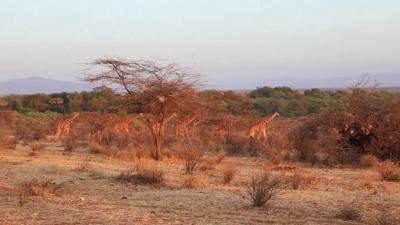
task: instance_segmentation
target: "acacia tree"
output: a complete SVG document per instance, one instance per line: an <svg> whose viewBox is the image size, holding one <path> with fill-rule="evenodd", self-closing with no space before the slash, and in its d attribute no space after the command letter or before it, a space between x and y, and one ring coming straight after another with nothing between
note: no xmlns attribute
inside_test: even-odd
<svg viewBox="0 0 400 225"><path fill-rule="evenodd" d="M199 76L190 72L190 71L175 64L164 64L154 61L134 60L134 61L116 58L105 58L96 60L90 64L91 66L84 80L91 82L100 82L104 85L114 88L118 92L124 93L127 105L131 112L143 113L146 125L149 129L153 139L154 147L151 151L153 159L158 160L162 158L163 143L165 128L166 124L175 116L186 114L193 110L198 98L196 93L195 88L199 80Z"/></svg>

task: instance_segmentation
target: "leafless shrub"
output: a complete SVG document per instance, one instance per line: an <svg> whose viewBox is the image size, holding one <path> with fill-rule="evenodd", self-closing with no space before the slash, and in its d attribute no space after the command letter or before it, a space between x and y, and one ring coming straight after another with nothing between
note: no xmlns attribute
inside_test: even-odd
<svg viewBox="0 0 400 225"><path fill-rule="evenodd" d="M223 172L223 183L226 185L232 183L232 182L234 179L237 173L237 168L233 165L229 165L224 168L222 172Z"/></svg>
<svg viewBox="0 0 400 225"><path fill-rule="evenodd" d="M28 200L30 196L43 196L46 194L51 194L55 195L59 194L62 188L63 188L63 184L62 183L58 184L54 183L51 179L33 179L29 181L21 183L18 188L19 205L22 207Z"/></svg>
<svg viewBox="0 0 400 225"><path fill-rule="evenodd" d="M187 149L189 150L185 150L180 153L180 157L184 160L184 170L186 174L192 174L198 167L202 161L204 156L203 152L202 152L198 150L191 150Z"/></svg>
<svg viewBox="0 0 400 225"><path fill-rule="evenodd" d="M335 216L340 219L348 221L356 221L361 219L361 216L358 209L357 210L353 204L345 204L347 205L343 205L336 214Z"/></svg>
<svg viewBox="0 0 400 225"><path fill-rule="evenodd" d="M400 164L397 162L390 160L385 160L377 165L376 168L376 169L381 176L383 180L390 181L400 181Z"/></svg>
<svg viewBox="0 0 400 225"><path fill-rule="evenodd" d="M149 185L160 186L164 185L165 181L164 176L164 171L158 168L154 167L152 168L138 168L138 170L129 170L125 172L122 172L117 178L118 181L125 183L129 183L137 185Z"/></svg>
<svg viewBox="0 0 400 225"><path fill-rule="evenodd" d="M265 205L272 197L276 195L281 191L283 184L283 178L279 175L273 174L263 171L262 173L256 174L252 176L251 181L247 186L247 195L251 202L254 207L261 207Z"/></svg>

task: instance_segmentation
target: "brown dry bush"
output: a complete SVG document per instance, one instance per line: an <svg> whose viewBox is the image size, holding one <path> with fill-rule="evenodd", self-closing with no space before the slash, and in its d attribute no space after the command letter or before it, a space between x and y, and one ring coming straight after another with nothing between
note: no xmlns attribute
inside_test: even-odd
<svg viewBox="0 0 400 225"><path fill-rule="evenodd" d="M263 172L256 174L252 176L251 181L247 186L247 196L251 202L254 207L261 207L265 205L270 199L276 195L282 190L284 181L280 175L273 174L263 171Z"/></svg>
<svg viewBox="0 0 400 225"><path fill-rule="evenodd" d="M299 172L295 172L289 177L289 181L291 185L291 186L294 190L298 190L300 187L303 181L303 178Z"/></svg>
<svg viewBox="0 0 400 225"><path fill-rule="evenodd" d="M145 168L139 168L136 170L129 170L125 172L122 172L117 178L117 180L123 183L130 183L136 185L146 185L161 186L165 184L164 171L157 167L149 167Z"/></svg>
<svg viewBox="0 0 400 225"><path fill-rule="evenodd" d="M186 149L188 150L184 150L179 153L179 158L181 158L184 162L184 170L186 174L191 174L197 170L203 160L204 156L204 154L202 151L198 150L190 149Z"/></svg>
<svg viewBox="0 0 400 225"><path fill-rule="evenodd" d="M358 165L360 162L360 157L367 154L371 154L381 160L389 159L400 160L400 134L398 131L400 128L400 95L369 91L363 89L355 88L347 97L345 104L342 108L332 108L324 111L313 117L308 118L303 124L299 126L290 134L294 148L300 153L301 159L311 161L317 160L316 153L323 152L327 157L329 162L334 163Z"/></svg>
<svg viewBox="0 0 400 225"><path fill-rule="evenodd" d="M22 207L28 201L30 196L43 196L46 194L59 195L63 187L63 183L58 184L54 183L51 179L37 179L35 178L31 180L20 184L17 191L18 192L19 204Z"/></svg>
<svg viewBox="0 0 400 225"><path fill-rule="evenodd" d="M22 141L22 143L26 145L27 144L31 142L43 140L45 140L47 135L51 133L48 132L51 131L52 121L48 118L40 118L25 116L21 116L18 120L16 124L15 131L15 136L18 141Z"/></svg>
<svg viewBox="0 0 400 225"><path fill-rule="evenodd" d="M400 181L400 163L395 161L389 160L385 160L377 165L376 168L376 169L382 178L383 180L390 181Z"/></svg>
<svg viewBox="0 0 400 225"><path fill-rule="evenodd" d="M359 211L355 206L354 204L350 203L343 205L336 214L335 217L346 221L357 221L361 219L361 216Z"/></svg>
<svg viewBox="0 0 400 225"><path fill-rule="evenodd" d="M192 189L200 187L205 186L207 182L207 178L205 174L201 173L197 173L195 174L189 174L182 176L182 183L181 185L183 188Z"/></svg>
<svg viewBox="0 0 400 225"><path fill-rule="evenodd" d="M223 183L226 185L232 183L238 171L236 167L233 165L229 165L225 167L222 172L223 176Z"/></svg>

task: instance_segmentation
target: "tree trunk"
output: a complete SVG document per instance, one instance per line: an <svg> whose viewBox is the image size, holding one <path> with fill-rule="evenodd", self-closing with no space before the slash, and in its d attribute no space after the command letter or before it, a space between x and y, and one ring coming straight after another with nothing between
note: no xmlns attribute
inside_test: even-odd
<svg viewBox="0 0 400 225"><path fill-rule="evenodd" d="M164 129L164 124L163 122L159 123L160 122L155 122L153 123L149 123L148 125L150 129L151 133L153 137L154 144L154 148L151 152L151 155L154 160L161 160L162 158L163 143Z"/></svg>

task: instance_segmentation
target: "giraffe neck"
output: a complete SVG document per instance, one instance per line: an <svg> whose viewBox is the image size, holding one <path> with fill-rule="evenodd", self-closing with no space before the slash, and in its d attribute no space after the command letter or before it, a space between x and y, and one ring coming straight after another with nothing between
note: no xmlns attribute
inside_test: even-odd
<svg viewBox="0 0 400 225"><path fill-rule="evenodd" d="M261 122L262 124L267 125L278 115L274 113L274 114L267 118Z"/></svg>

